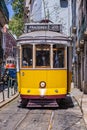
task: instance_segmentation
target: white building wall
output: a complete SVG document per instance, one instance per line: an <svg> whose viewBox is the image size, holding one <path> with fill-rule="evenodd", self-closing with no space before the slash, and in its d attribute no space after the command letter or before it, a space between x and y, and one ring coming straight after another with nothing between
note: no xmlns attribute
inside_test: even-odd
<svg viewBox="0 0 87 130"><path fill-rule="evenodd" d="M61 31L65 34L69 35L70 31L68 30L70 30L71 22L71 0L68 0L68 6L66 7L61 7L60 4L60 0L35 0L33 4L33 7L31 13L31 21L36 22L38 22L46 18L52 21L53 23L62 24L63 28L62 30L64 31Z"/></svg>
<svg viewBox="0 0 87 130"><path fill-rule="evenodd" d="M77 38L79 39L79 34L78 31L79 33L80 22L79 22L81 18L79 14L80 12L81 14L81 10L79 10L80 3L79 0L77 0L76 3L76 23L77 31L77 35L78 37ZM78 44L78 43L77 42L77 44Z"/></svg>
<svg viewBox="0 0 87 130"><path fill-rule="evenodd" d="M31 19L30 17L31 21L32 22L39 22L42 18L42 1L40 0L34 0L32 7L31 14L30 15Z"/></svg>

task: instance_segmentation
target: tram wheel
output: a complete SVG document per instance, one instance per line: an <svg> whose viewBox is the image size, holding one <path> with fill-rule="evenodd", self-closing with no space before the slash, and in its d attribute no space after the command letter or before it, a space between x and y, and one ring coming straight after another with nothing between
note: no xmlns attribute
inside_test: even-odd
<svg viewBox="0 0 87 130"><path fill-rule="evenodd" d="M28 103L28 99L23 99L22 97L21 102L21 107L24 108L26 107Z"/></svg>
<svg viewBox="0 0 87 130"><path fill-rule="evenodd" d="M66 105L65 98L60 99L56 100L60 108L66 108Z"/></svg>

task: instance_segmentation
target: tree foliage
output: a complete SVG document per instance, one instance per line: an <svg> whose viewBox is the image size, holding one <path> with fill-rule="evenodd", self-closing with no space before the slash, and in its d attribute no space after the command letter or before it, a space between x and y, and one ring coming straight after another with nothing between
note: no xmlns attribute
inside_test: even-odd
<svg viewBox="0 0 87 130"><path fill-rule="evenodd" d="M19 36L23 33L23 20L21 18L13 17L9 22L9 29L12 30L13 34L14 34L18 37Z"/></svg>
<svg viewBox="0 0 87 130"><path fill-rule="evenodd" d="M12 4L13 9L15 13L15 16L19 18L22 18L24 13L24 0L14 0L14 2Z"/></svg>
<svg viewBox="0 0 87 130"><path fill-rule="evenodd" d="M24 0L14 0L12 3L12 7L14 11L14 15L10 21L9 22L9 29L12 30L13 33L17 35L15 36L18 36L22 34L23 32L24 19L23 21L24 17Z"/></svg>

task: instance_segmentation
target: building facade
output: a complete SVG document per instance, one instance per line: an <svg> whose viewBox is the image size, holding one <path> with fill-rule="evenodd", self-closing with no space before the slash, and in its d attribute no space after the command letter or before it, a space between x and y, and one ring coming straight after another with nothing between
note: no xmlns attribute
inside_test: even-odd
<svg viewBox="0 0 87 130"><path fill-rule="evenodd" d="M73 61L74 67L73 71L74 77L74 82L76 86L79 86L77 87L85 92L83 93L87 93L87 30L86 32L87 26L87 1L85 0L72 0L72 12L73 16L72 14L73 18L72 16L73 21L72 22L72 28L73 44L74 52L73 50L74 63ZM74 12L73 10L74 8ZM76 22L73 22L74 21Z"/></svg>
<svg viewBox="0 0 87 130"><path fill-rule="evenodd" d="M62 30L63 34L70 35L71 19L72 15L71 17L71 0L50 0L52 1L46 0L25 0L26 10L28 10L27 16L29 16L29 22L34 22L34 23L42 21L44 19L48 19L54 23L61 24L62 24Z"/></svg>
<svg viewBox="0 0 87 130"><path fill-rule="evenodd" d="M9 20L9 14L6 6L4 0L0 0L0 65L2 63L3 53L2 44L3 46L3 33L2 29L5 24L8 24Z"/></svg>
<svg viewBox="0 0 87 130"><path fill-rule="evenodd" d="M3 59L5 63L6 58L8 58L10 56L16 59L16 39L12 33L10 33L7 29L6 33L5 31L3 37L4 35L3 40L3 44L4 42L3 47L4 52L3 53Z"/></svg>

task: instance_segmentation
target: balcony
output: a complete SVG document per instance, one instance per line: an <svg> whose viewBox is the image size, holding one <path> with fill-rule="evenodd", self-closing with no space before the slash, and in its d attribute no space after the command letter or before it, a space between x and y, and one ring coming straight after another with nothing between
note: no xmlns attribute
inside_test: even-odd
<svg viewBox="0 0 87 130"><path fill-rule="evenodd" d="M0 0L0 22L3 27L4 25L4 24L8 23L9 19L9 14L5 3L4 0Z"/></svg>

